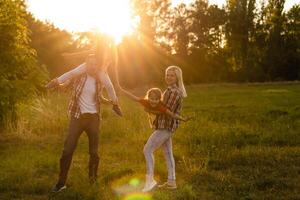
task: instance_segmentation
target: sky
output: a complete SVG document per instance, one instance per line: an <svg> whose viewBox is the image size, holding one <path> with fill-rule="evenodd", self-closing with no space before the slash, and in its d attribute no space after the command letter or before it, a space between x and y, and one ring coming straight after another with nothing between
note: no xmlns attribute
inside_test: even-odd
<svg viewBox="0 0 300 200"><path fill-rule="evenodd" d="M136 23L131 17L129 2L131 0L26 0L28 6L28 10L37 18L43 21L47 21L62 29L70 31L85 31L98 30L109 33L117 37L129 33L133 30ZM300 0L286 0L286 10L296 3L300 3ZM210 0L210 4L217 4L221 6L227 0ZM189 3L193 0L173 0L173 4L174 6L180 3Z"/></svg>

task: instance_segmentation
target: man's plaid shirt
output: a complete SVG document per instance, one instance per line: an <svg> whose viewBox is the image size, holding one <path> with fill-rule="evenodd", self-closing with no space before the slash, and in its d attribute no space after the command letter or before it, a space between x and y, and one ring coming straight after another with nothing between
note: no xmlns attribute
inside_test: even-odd
<svg viewBox="0 0 300 200"><path fill-rule="evenodd" d="M87 79L87 75L86 73L78 77L74 80L72 88L72 92L71 99L69 104L68 113L70 117L74 117L78 119L79 118L81 113L79 103L79 98L81 94L85 83ZM101 85L100 80L96 79L96 85L97 83L96 92L95 98L96 96L97 100L97 101L99 109L100 109L101 93Z"/></svg>
<svg viewBox="0 0 300 200"><path fill-rule="evenodd" d="M163 98L163 104L172 112L179 115L181 111L182 105L182 93L177 86L173 85L175 86L170 86L164 91ZM157 115L153 123L155 127L155 129L166 129L172 132L173 132L178 128L179 124L179 120L173 118L165 114L160 114L158 115Z"/></svg>

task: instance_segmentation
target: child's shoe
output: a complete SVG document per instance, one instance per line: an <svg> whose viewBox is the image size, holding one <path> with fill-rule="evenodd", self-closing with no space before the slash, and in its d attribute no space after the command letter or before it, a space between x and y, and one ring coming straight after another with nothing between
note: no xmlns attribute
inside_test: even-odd
<svg viewBox="0 0 300 200"><path fill-rule="evenodd" d="M118 104L114 104L112 109L115 113L121 117L123 116L121 109Z"/></svg>

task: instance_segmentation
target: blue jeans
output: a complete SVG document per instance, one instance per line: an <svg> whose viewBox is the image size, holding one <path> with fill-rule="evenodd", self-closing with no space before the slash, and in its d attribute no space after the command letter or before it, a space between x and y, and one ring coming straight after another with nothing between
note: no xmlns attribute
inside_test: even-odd
<svg viewBox="0 0 300 200"><path fill-rule="evenodd" d="M173 155L172 146L172 137L173 133L167 130L163 129L164 130L155 130L149 138L147 142L144 147L144 154L146 161L147 171L147 175L152 176L153 178L154 174L154 154L153 156L154 151L160 148L164 151L163 152L166 162L168 171L168 180L175 180L175 163Z"/></svg>

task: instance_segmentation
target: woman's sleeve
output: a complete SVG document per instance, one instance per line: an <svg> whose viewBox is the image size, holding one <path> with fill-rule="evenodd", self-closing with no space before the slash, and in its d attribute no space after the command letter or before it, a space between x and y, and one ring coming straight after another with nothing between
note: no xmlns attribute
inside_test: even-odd
<svg viewBox="0 0 300 200"><path fill-rule="evenodd" d="M84 73L85 71L86 73L86 63L84 63L80 65L74 69L71 70L65 73L59 77L57 79L60 85L61 84L62 84L69 80L71 80L71 79L76 77Z"/></svg>

